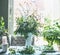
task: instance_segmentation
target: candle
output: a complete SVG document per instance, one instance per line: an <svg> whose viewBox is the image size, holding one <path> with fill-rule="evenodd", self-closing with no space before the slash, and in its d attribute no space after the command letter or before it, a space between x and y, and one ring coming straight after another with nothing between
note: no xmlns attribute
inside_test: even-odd
<svg viewBox="0 0 60 55"><path fill-rule="evenodd" d="M7 38L8 37L4 36L2 38L2 44L7 44Z"/></svg>

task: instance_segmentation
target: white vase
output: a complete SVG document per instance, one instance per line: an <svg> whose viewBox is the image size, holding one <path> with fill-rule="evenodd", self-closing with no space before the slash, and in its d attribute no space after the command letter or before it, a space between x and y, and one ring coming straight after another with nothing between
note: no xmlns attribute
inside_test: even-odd
<svg viewBox="0 0 60 55"><path fill-rule="evenodd" d="M31 46L32 45L32 41L33 35L32 33L28 33L28 36L26 40L26 44L24 45L28 46Z"/></svg>

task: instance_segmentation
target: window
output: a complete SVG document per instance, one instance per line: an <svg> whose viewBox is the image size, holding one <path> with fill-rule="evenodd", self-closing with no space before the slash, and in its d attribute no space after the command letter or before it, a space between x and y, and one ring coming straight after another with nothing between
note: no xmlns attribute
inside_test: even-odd
<svg viewBox="0 0 60 55"><path fill-rule="evenodd" d="M52 19L53 20L56 18L60 18L60 11L59 0L23 0L25 1L21 0L12 0L14 1L10 0L9 1L9 19L8 20L9 24L8 22L9 29L8 27L9 31L9 36L10 34L13 35L14 30L15 30L17 25L16 24L16 18L21 16L21 15L25 17L26 17L34 12L34 14L36 17L36 19L37 17L42 24L44 23L44 18L47 17ZM44 42L41 37L41 41L37 40L39 41L34 44L36 44L42 41ZM38 38L37 37L37 39L38 39Z"/></svg>

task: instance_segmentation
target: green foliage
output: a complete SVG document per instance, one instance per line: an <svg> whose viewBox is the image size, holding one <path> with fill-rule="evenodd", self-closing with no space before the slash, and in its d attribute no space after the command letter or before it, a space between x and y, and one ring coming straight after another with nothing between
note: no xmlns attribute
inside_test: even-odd
<svg viewBox="0 0 60 55"><path fill-rule="evenodd" d="M33 18L35 17L32 16L28 16L27 18L21 17L22 18L17 18L17 25L18 25L16 30L15 33L15 34L20 33L22 36L23 34L26 39L28 37L28 33L31 33L35 35L38 35L39 32L38 29L39 24L37 20Z"/></svg>
<svg viewBox="0 0 60 55"><path fill-rule="evenodd" d="M58 41L60 44L60 26L58 22L54 22L56 23L53 23L49 25L45 24L47 25L44 25L43 35L45 40L47 40L49 45L53 45L54 40L57 44Z"/></svg>
<svg viewBox="0 0 60 55"><path fill-rule="evenodd" d="M59 46L60 45L60 23L58 22L56 22L56 25L59 31L58 33L59 33L58 35L57 33L57 38L55 40L55 44L56 42Z"/></svg>
<svg viewBox="0 0 60 55"><path fill-rule="evenodd" d="M46 55L46 53L42 53L39 55Z"/></svg>
<svg viewBox="0 0 60 55"><path fill-rule="evenodd" d="M54 41L55 36L53 36L53 31L55 31L48 26L44 28L47 28L43 30L43 35L45 40L47 40L50 45L50 42L52 46L53 43L53 39Z"/></svg>
<svg viewBox="0 0 60 55"><path fill-rule="evenodd" d="M44 17L45 23L45 24L50 25L51 23L51 19L50 19L46 17L45 19Z"/></svg>
<svg viewBox="0 0 60 55"><path fill-rule="evenodd" d="M60 37L58 38L56 38L55 43L58 43L56 44L60 45Z"/></svg>
<svg viewBox="0 0 60 55"><path fill-rule="evenodd" d="M53 53L56 52L56 50L55 52L53 46L45 45L42 52L42 55L49 53Z"/></svg>
<svg viewBox="0 0 60 55"><path fill-rule="evenodd" d="M0 36L2 36L5 32L5 23L3 17L0 17Z"/></svg>
<svg viewBox="0 0 60 55"><path fill-rule="evenodd" d="M16 53L15 49L9 48L9 50L11 54L15 54Z"/></svg>
<svg viewBox="0 0 60 55"><path fill-rule="evenodd" d="M53 46L46 45L46 47L45 45L43 50L46 51L53 51L53 49L54 51Z"/></svg>
<svg viewBox="0 0 60 55"><path fill-rule="evenodd" d="M18 51L19 53L24 54L32 54L36 51L32 48L34 47L29 46L25 46L27 47L23 50L22 51Z"/></svg>

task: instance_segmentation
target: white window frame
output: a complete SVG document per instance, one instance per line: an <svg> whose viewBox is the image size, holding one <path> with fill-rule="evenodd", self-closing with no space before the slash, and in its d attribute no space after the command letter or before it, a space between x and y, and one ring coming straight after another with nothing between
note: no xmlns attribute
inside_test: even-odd
<svg viewBox="0 0 60 55"><path fill-rule="evenodd" d="M13 35L13 31L14 27L13 28L14 22L14 0L8 0L8 33L9 35Z"/></svg>

